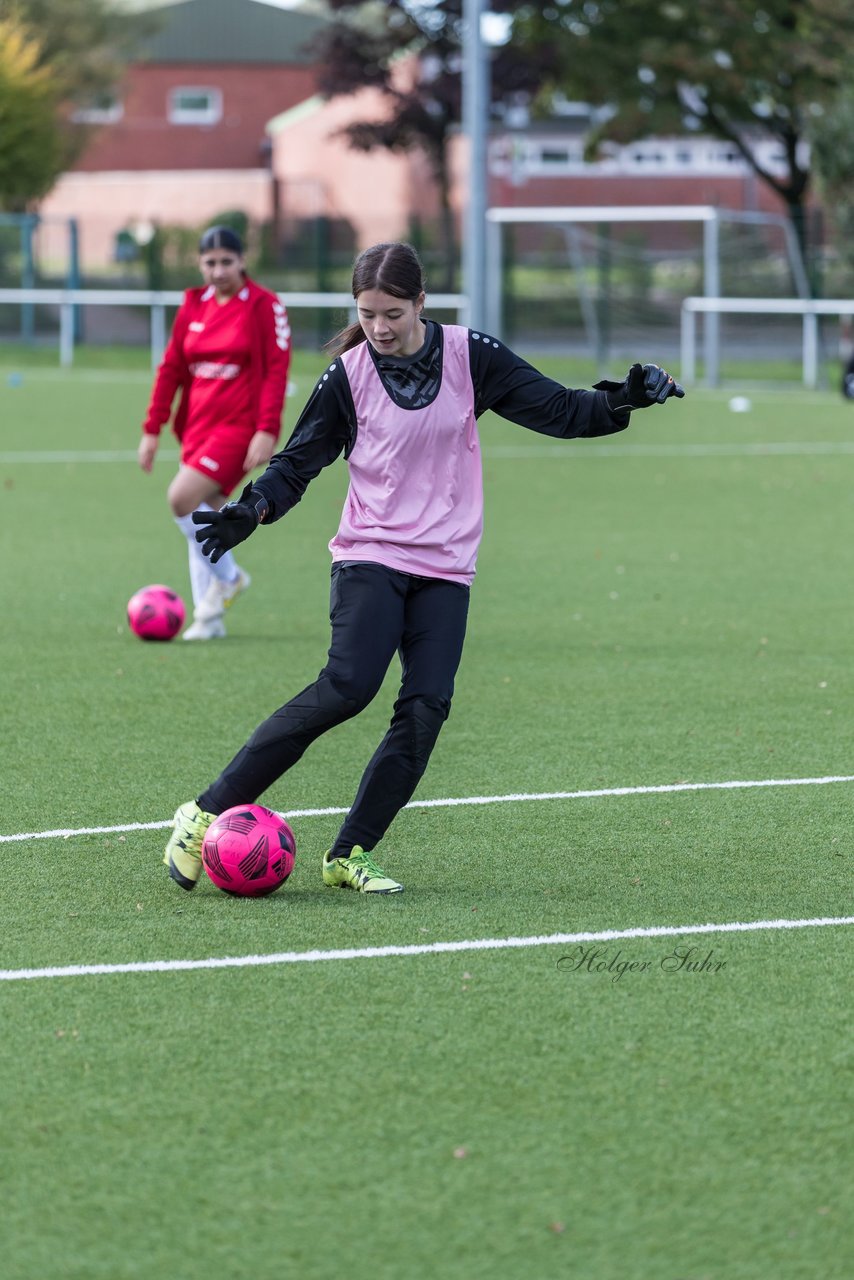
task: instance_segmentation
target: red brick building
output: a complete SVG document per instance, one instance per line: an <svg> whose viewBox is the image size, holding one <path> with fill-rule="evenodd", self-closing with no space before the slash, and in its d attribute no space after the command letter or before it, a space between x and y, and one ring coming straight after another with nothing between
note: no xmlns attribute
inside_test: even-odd
<svg viewBox="0 0 854 1280"><path fill-rule="evenodd" d="M277 8L257 0L185 0L154 11L159 28L141 47L114 101L88 113L98 127L76 169L83 172L156 170L253 169L267 165L266 121L309 97L316 89L311 42L325 22L311 13Z"/></svg>
<svg viewBox="0 0 854 1280"><path fill-rule="evenodd" d="M439 213L436 188L421 153L353 152L338 134L352 119L382 119L386 101L373 89L326 102L317 95L312 43L327 21L311 8L282 9L261 0L181 0L154 11L158 29L143 43L114 99L97 105L86 115L94 127L90 143L74 169L64 175L41 207L45 215L77 219L84 266L104 265L113 259L118 233L135 224L164 223L197 226L223 210L242 209L256 224L325 217L350 222L359 245L406 234L415 219L428 231ZM705 138L650 139L614 150L594 165L582 156L590 112L579 106L553 122L495 133L489 145L489 201L498 206L708 205L757 212L784 213L781 203L729 144ZM459 215L468 195L468 162L465 138L451 141L452 201ZM765 141L765 163L783 164ZM410 76L413 70L404 59L395 73ZM666 241L674 234L672 226L655 233Z"/></svg>
<svg viewBox="0 0 854 1280"><path fill-rule="evenodd" d="M282 9L258 0L182 0L154 11L157 30L143 42L115 96L81 115L92 127L91 141L72 170L64 174L42 205L44 215L77 219L84 263L101 265L112 258L118 233L138 222L198 224L222 210L240 208L258 223L269 220L275 208L277 190L271 170L271 144L265 127L272 118L311 97L316 87L312 43L325 21L311 11Z"/></svg>

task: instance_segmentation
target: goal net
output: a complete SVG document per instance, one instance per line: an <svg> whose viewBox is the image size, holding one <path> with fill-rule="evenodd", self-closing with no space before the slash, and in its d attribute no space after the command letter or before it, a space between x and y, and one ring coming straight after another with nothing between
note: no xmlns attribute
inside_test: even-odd
<svg viewBox="0 0 854 1280"><path fill-rule="evenodd" d="M806 297L809 291L800 252L789 221L778 215L723 210L707 206L631 206L627 207L493 208L487 212L487 327L515 345L585 356L601 370L618 359L653 354L672 361L679 354L680 310L685 297ZM725 326L740 349L760 358L790 341L796 354L800 340L797 327L751 326L748 317L707 315L704 322L705 339L728 343Z"/></svg>

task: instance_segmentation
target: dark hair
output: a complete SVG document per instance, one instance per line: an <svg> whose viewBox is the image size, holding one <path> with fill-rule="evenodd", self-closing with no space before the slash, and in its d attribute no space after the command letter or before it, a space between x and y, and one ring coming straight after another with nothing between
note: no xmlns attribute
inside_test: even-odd
<svg viewBox="0 0 854 1280"><path fill-rule="evenodd" d="M199 254L215 249L225 249L243 256L244 247L239 235L229 227L220 225L208 228L202 235L199 244Z"/></svg>
<svg viewBox="0 0 854 1280"><path fill-rule="evenodd" d="M424 278L422 265L414 248L409 244L398 242L388 242L375 245L363 251L355 261L352 279L352 292L355 299L365 290L379 290L395 297L415 302L424 290Z"/></svg>
<svg viewBox="0 0 854 1280"><path fill-rule="evenodd" d="M352 294L356 300L365 290L378 290L391 296L415 302L425 290L425 280L423 268L417 253L411 245L401 242L383 242L364 250L355 260L352 277ZM324 349L335 357L356 345L365 338L360 324L356 322L347 326L326 343Z"/></svg>

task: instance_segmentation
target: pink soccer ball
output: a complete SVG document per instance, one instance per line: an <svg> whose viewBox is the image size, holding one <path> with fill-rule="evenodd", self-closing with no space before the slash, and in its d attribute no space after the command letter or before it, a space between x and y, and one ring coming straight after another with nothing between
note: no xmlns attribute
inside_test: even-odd
<svg viewBox="0 0 854 1280"><path fill-rule="evenodd" d="M152 641L168 641L174 638L183 626L187 614L182 598L164 584L153 584L145 587L136 592L128 602L127 611L130 628L141 639Z"/></svg>
<svg viewBox="0 0 854 1280"><path fill-rule="evenodd" d="M294 834L290 826L280 815L261 805L250 804L230 808L215 818L206 832L202 847L202 861L208 876L219 888L233 895L254 897L267 895L280 888L292 872L295 860L296 844Z"/></svg>

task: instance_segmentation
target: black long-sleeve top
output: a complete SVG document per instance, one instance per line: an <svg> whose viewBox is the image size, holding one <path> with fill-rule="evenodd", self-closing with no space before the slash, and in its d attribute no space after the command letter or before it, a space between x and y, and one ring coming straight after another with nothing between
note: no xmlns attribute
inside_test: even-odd
<svg viewBox="0 0 854 1280"><path fill-rule="evenodd" d="M627 428L631 413L611 411L604 391L570 389L541 373L498 340L469 329L470 365L477 418L488 410L523 427L548 436L565 439L604 436ZM251 487L263 496L269 506L266 523L280 518L299 501L311 480L343 453L346 458L355 444L357 428L355 411L346 374L340 360L334 360L324 372L304 408L284 449L272 457L266 471ZM424 345L411 357L384 357L369 349L387 394L403 408L420 409L433 401L441 383L443 340L442 326L428 319Z"/></svg>

